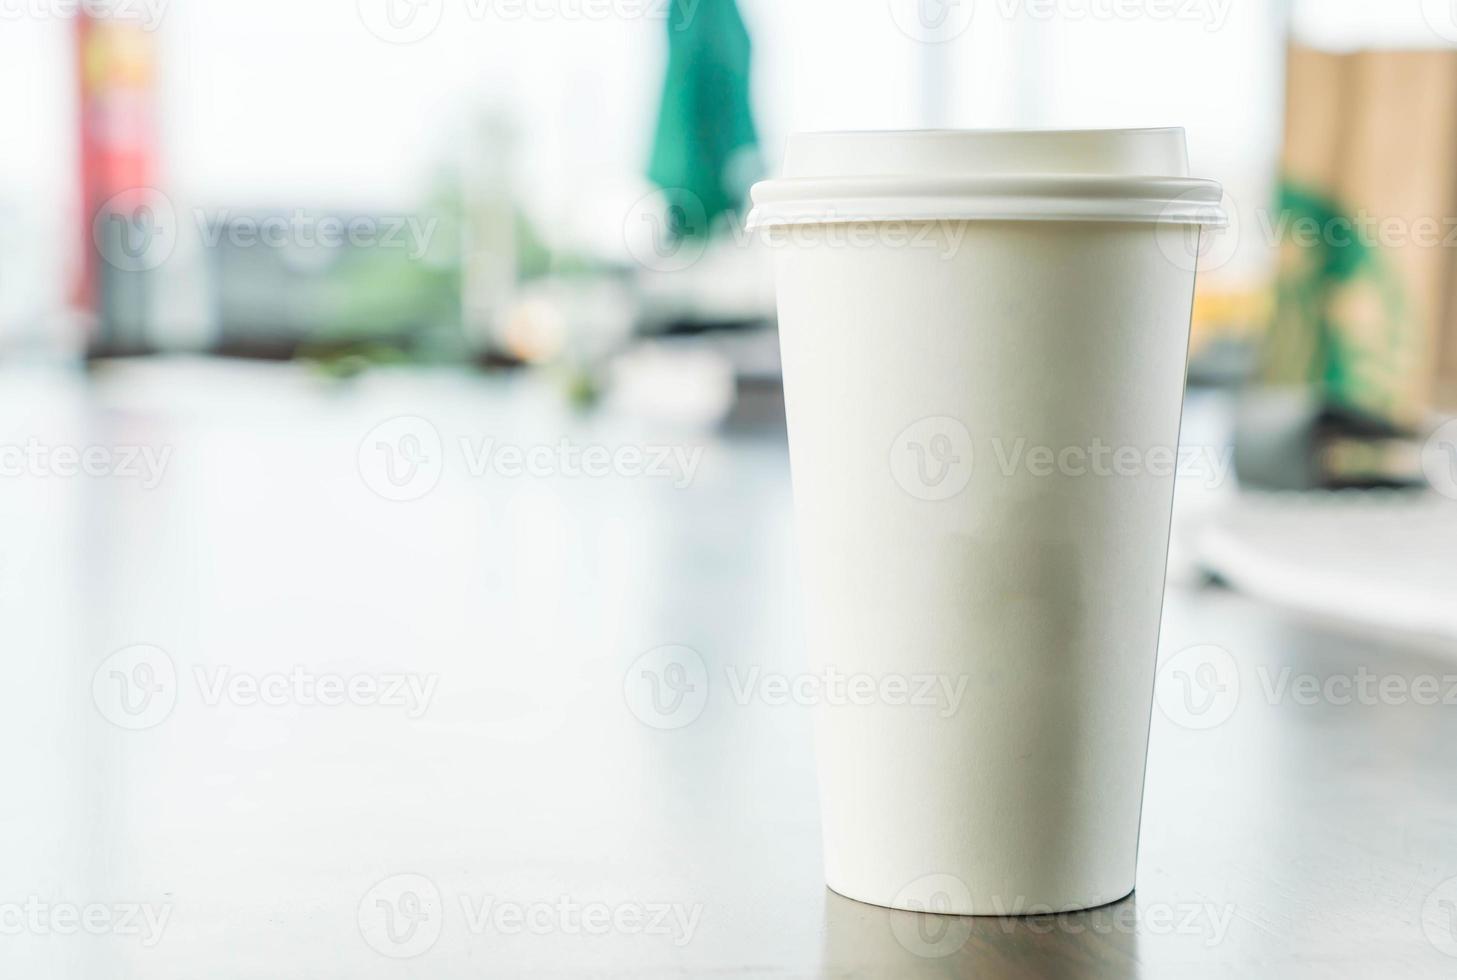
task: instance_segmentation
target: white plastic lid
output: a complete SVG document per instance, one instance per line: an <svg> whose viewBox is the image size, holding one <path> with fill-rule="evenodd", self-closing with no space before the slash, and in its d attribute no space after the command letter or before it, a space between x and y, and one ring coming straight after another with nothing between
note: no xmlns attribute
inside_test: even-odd
<svg viewBox="0 0 1457 980"><path fill-rule="evenodd" d="M782 177L754 185L749 228L804 224L945 219L1150 222L1224 227L1227 223L1219 182L1190 177L1184 129L1155 129L1062 131L954 130L799 133L790 137Z"/></svg>

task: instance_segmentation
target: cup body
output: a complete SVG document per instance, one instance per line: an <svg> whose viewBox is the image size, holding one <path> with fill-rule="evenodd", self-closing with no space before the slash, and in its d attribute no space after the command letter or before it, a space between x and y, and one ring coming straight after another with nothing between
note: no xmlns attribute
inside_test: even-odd
<svg viewBox="0 0 1457 980"><path fill-rule="evenodd" d="M804 225L775 244L780 326L809 668L840 695L817 702L815 722L827 884L847 897L891 907L965 914L994 914L1086 908L1123 898L1133 885L1194 281L1193 267L1170 261L1152 222L966 220Z"/></svg>

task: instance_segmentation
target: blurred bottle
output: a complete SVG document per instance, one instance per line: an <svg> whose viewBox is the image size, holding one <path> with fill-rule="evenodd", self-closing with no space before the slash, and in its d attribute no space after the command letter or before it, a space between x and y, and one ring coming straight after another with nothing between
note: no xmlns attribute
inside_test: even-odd
<svg viewBox="0 0 1457 980"><path fill-rule="evenodd" d="M460 175L462 210L461 276L463 329L468 347L480 354L494 348L521 275L518 251L518 226L513 169L516 141L510 119L499 109L482 110L468 124L461 150Z"/></svg>

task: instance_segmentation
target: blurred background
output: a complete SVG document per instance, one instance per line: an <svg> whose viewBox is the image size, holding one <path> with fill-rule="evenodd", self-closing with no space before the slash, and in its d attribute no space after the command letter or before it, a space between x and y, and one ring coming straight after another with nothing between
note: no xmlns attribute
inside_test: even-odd
<svg viewBox="0 0 1457 980"><path fill-rule="evenodd" d="M1230 671L1290 663L1304 670L1440 671L1457 634L1457 6L1447 0L96 0L0 0L0 619L6 624L0 816L9 899L176 901L178 915L160 951L9 936L0 952L13 975L103 977L280 976L399 976L368 919L375 889L410 871L455 892L603 901L683 898L709 907L691 948L631 936L469 936L450 918L431 975L576 975L631 961L630 975L895 975L940 968L863 907L824 892L806 713L731 696L724 669L802 672L787 453L770 256L742 227L747 187L776 170L791 131L923 127L1186 127L1193 174L1224 182L1234 226L1203 241L1162 650L1222 650ZM1304 950L1325 966L1422 938L1401 903L1450 831L1447 710L1277 715L1245 673L1246 705L1216 739L1155 712L1144 900L1232 894L1249 912L1228 950L1264 965ZM417 709L216 694L227 677L286 679L299 670L332 679L408 675L435 695ZM1185 977L1201 950L1145 933L1132 953ZM1373 831L1308 832L1337 812L1369 814ZM1430 821L1390 822L1421 787L1435 797ZM1329 928L1294 942L1273 924L1310 922L1329 912ZM1213 671L1210 700L1239 677ZM1356 897L1391 906L1356 915Z"/></svg>
<svg viewBox="0 0 1457 980"><path fill-rule="evenodd" d="M1186 126L1194 173L1223 181L1237 221L1204 241L1184 440L1233 464L1182 473L1172 576L1189 584L1213 580L1318 611L1457 636L1448 499L1457 497L1457 432L1442 425L1457 405L1457 9L1437 1L1109 0L382 0L8 0L0 9L0 127L0 357L15 402L10 445L32 438L33 418L123 419L270 413L291 396L301 431L348 404L373 419L378 391L402 384L496 398L546 427L630 424L783 448L772 274L764 249L741 230L747 187L776 168L787 133L810 128Z"/></svg>

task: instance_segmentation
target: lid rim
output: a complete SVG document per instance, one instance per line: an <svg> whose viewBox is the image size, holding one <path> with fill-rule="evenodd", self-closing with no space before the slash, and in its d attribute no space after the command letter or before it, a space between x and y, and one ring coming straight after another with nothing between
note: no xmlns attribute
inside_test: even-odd
<svg viewBox="0 0 1457 980"><path fill-rule="evenodd" d="M795 136L821 137L858 136L890 137L894 136L939 137L1028 136L1032 137L1081 136L1092 136L1111 138L1149 134L1162 134L1177 133L1182 138L1186 131L1184 126L1168 125L1164 126L1132 127L1035 128L1003 127L967 128L944 127L861 130L847 129L805 130L797 132Z"/></svg>
<svg viewBox="0 0 1457 980"><path fill-rule="evenodd" d="M1196 224L1214 228L1227 226L1228 217L1222 205L1222 188L1217 181L1199 178L1157 176L1037 175L893 176L837 178L782 178L758 183L750 193L755 206L747 222L749 228L794 224L830 224L918 220L1013 220L1106 221Z"/></svg>
<svg viewBox="0 0 1457 980"><path fill-rule="evenodd" d="M1187 195L1210 196L1217 201L1223 192L1220 183L1213 179L1159 175L1037 174L993 174L947 175L896 174L840 177L782 177L757 182L751 189L751 197L755 204L795 199L865 193L905 195L1013 193L1028 190L1046 194L1146 197L1148 191L1161 198L1167 192L1177 197Z"/></svg>
<svg viewBox="0 0 1457 980"><path fill-rule="evenodd" d="M808 223L818 221L983 218L1163 221L1217 225L1226 223L1219 183L1190 176L1185 131L1178 126L1139 129L929 130L799 132L789 138L781 177L754 186L752 224Z"/></svg>

